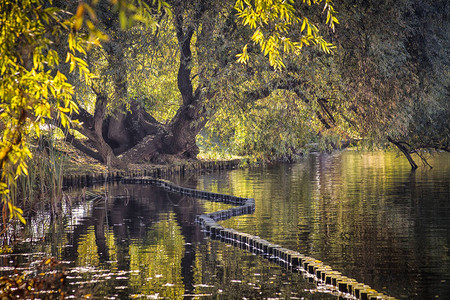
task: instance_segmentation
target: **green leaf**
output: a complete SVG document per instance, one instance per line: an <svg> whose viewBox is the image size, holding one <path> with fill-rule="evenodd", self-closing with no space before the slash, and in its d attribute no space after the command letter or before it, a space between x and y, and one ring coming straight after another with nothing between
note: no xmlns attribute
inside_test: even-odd
<svg viewBox="0 0 450 300"><path fill-rule="evenodd" d="M124 10L121 10L119 13L119 18L121 29L124 30L127 28L127 19L126 14Z"/></svg>

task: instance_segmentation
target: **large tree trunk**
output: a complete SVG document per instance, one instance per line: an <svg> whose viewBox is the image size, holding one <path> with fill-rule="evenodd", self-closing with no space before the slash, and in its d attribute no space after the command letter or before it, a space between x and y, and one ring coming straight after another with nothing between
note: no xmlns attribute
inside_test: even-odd
<svg viewBox="0 0 450 300"><path fill-rule="evenodd" d="M110 166L123 168L130 160L126 157L119 157L117 156L129 150L137 144L145 137L150 134L156 135L165 132L164 126L159 123L134 101L130 103L128 98L127 69L124 59L124 53L119 41L114 38L112 40L104 44L104 48L108 62L111 68L117 69L120 71L111 72L112 79L114 86L114 95L112 95L115 99L124 103L121 109L117 109L113 116L107 116L107 104L114 99L109 99L107 95L93 87L92 89L96 95L96 104L93 116L80 107L80 113L72 118L79 121L83 124L78 130L89 139L91 146L97 151L94 152L81 143L74 143L74 146L85 153L95 158L100 158L100 161ZM125 102L129 103L129 110L125 108Z"/></svg>
<svg viewBox="0 0 450 300"><path fill-rule="evenodd" d="M108 135L104 135L104 123L107 113L107 105L110 100L105 91L91 87L96 95L96 99L94 115L89 114L88 112L82 109L80 105L80 113L71 118L76 119L82 122L82 127L77 129L88 138L100 157L102 162L109 166L120 167L124 167L126 162L119 160L112 148L116 145L128 144L128 139L121 139L119 128L113 128L110 130L118 134L110 136L120 142L118 144L111 143L111 139L108 139ZM120 99L127 99L127 79L126 66L123 59L124 53L117 38L113 38L103 45L109 65L120 70L112 73L115 94L113 97ZM83 147L78 148L83 152ZM110 122L114 125L116 123Z"/></svg>
<svg viewBox="0 0 450 300"><path fill-rule="evenodd" d="M124 111L113 117L107 117L103 124L103 136L104 138L112 148L115 155L119 155L129 150L138 144L142 139L148 135L155 135L164 133L167 130L165 126L161 124L135 102L130 103L129 111L124 108Z"/></svg>
<svg viewBox="0 0 450 300"><path fill-rule="evenodd" d="M98 157L96 154L95 158L100 157L102 162L108 166L123 167L124 163L119 160L115 155L111 147L105 140L102 133L103 121L106 113L107 97L101 93L97 93L95 109L95 112L93 116L81 108L79 114L71 117L75 120L82 122L82 126L78 130L90 140L97 151ZM82 144L76 143L73 145L88 155L93 153L84 151L85 149Z"/></svg>
<svg viewBox="0 0 450 300"><path fill-rule="evenodd" d="M119 166L125 163L136 163L145 161L158 162L166 155L174 155L189 158L196 158L198 151L196 143L196 137L207 121L204 105L205 93L200 92L205 88L201 83L194 91L191 77L192 59L191 44L196 24L204 12L206 0L196 7L196 12L188 25L183 24L185 13L184 8L180 6L174 7L174 20L178 42L180 49L180 66L178 72L178 86L182 99L182 103L176 114L167 126L160 124L136 103L130 102L130 111L124 109L113 116L106 117L106 97L97 92L97 102L94 116L82 110L77 118L84 123L83 129L79 131L89 138L104 163ZM127 94L127 82L126 69L123 50L113 39L104 46L111 67L119 68L121 72L112 72L115 92L115 97L129 101Z"/></svg>
<svg viewBox="0 0 450 300"><path fill-rule="evenodd" d="M177 112L176 116L172 120L170 126L171 135L165 138L163 146L171 154L184 154L185 156L194 158L198 155L198 150L195 139L200 130L205 126L206 122L205 109L203 103L203 96L201 92L201 83L194 92L193 90L191 74L192 62L191 41L195 29L192 23L184 32L183 27L183 10L177 10L175 20L174 18L177 37L180 49L180 65L177 78L179 90L182 96L183 104ZM201 2L194 18L196 22L202 15L205 9L205 3Z"/></svg>
<svg viewBox="0 0 450 300"><path fill-rule="evenodd" d="M95 114L91 115L81 108L80 113L72 117L74 120L78 120L84 124L77 129L89 139L91 145L96 151L94 151L73 137L69 135L68 138L76 148L88 155L99 160L107 165L117 167L123 167L130 162L137 162L141 160L152 160L154 156L146 156L145 147L155 147L155 152L161 152L160 142L156 142L163 136L167 134L167 128L158 122L134 102L130 106L130 111L119 118L109 117L105 118L105 113L107 100L106 96L99 94L96 101ZM141 155L119 155L127 151L131 153L136 152Z"/></svg>
<svg viewBox="0 0 450 300"><path fill-rule="evenodd" d="M174 20L180 51L180 65L177 78L178 83L178 87L182 97L182 104L166 129L155 134L146 136L139 144L123 154L123 158L129 161L135 162L142 161L158 161L160 155L173 155L182 156L188 158L195 158L198 153L198 149L195 138L207 122L203 99L204 95L201 92L201 86L198 86L194 92L191 75L192 61L191 42L195 27L191 24L184 30L183 17L183 9L179 7L174 10L175 17ZM202 15L204 7L200 6L194 19L198 19Z"/></svg>

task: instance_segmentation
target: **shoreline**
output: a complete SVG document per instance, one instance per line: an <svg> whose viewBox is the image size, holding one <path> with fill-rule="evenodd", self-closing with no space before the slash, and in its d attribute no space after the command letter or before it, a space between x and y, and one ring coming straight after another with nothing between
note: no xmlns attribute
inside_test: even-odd
<svg viewBox="0 0 450 300"><path fill-rule="evenodd" d="M63 188L74 187L79 187L90 186L94 184L109 182L119 181L123 178L150 176L156 178L164 178L171 175L183 175L185 174L219 170L228 170L240 168L242 164L248 161L245 159L232 159L234 160L212 161L188 161L183 164L155 165L139 165L139 168L128 170L121 170L101 172L96 172L76 174L72 175L68 174L63 175Z"/></svg>

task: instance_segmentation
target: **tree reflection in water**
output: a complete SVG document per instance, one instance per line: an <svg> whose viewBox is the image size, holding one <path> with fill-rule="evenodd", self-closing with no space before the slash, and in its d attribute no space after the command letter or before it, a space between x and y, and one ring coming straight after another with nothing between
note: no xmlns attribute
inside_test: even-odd
<svg viewBox="0 0 450 300"><path fill-rule="evenodd" d="M188 178L172 178L178 185L256 199L255 214L241 216L222 222L223 226L258 236L272 242L321 260L346 275L398 298L423 299L450 294L450 261L449 257L450 205L448 201L450 170L447 153L435 158L433 170L419 170L411 174L408 164L388 153L361 154L349 151L330 155L313 155L298 164L266 167L195 175ZM75 211L81 218L67 217L55 220L48 220L39 227L40 234L45 236L45 243L25 244L22 251L37 254L14 258L17 265L50 254L67 263L68 280L72 295L92 294L97 298L125 298L142 295L164 298L188 298L192 295L224 298L280 298L299 297L324 299L335 297L317 289L300 276L287 273L279 266L223 243L205 238L195 225L195 216L200 213L226 209L227 205L168 193L156 187L114 184L106 187L107 200L84 203ZM33 236L39 236L35 226L34 231Z"/></svg>

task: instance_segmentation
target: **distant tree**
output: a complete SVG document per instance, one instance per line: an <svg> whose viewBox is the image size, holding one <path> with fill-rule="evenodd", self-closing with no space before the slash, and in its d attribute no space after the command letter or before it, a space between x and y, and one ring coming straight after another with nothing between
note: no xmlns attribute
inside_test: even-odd
<svg viewBox="0 0 450 300"><path fill-rule="evenodd" d="M450 133L448 91L449 87L448 63L449 29L440 25L448 18L449 8L447 1L425 1L404 0L400 1L363 1L355 6L353 1L345 2L341 6L343 25L337 35L342 52L339 70L343 80L342 90L346 97L341 101L347 105L343 113L352 123L352 128L371 145L381 145L387 140L397 147L407 158L413 169L418 168L410 154L416 153L425 161L425 157L421 154L421 150L442 150L449 151L449 139Z"/></svg>
<svg viewBox="0 0 450 300"><path fill-rule="evenodd" d="M238 153L277 158L288 158L293 153L306 150L311 142L316 143L323 149L340 145L339 139L346 141L358 141L369 148L384 147L390 143L405 155L413 168L418 168L412 154L416 154L426 163L426 153L431 151L449 151L450 128L449 124L448 77L448 26L444 28L440 25L448 18L449 6L446 1L425 1L404 0L400 1L338 1L339 17L343 24L324 38L334 42L337 48L333 55L325 55L313 48L303 49L303 56L283 56L283 69L277 72L263 71L257 67L258 59L254 60L251 67L253 75L247 73L245 79L240 81L234 76L234 93L226 95L233 100L230 105L226 105L207 127L204 136L209 135L229 149ZM280 98L279 90L291 91Z"/></svg>

